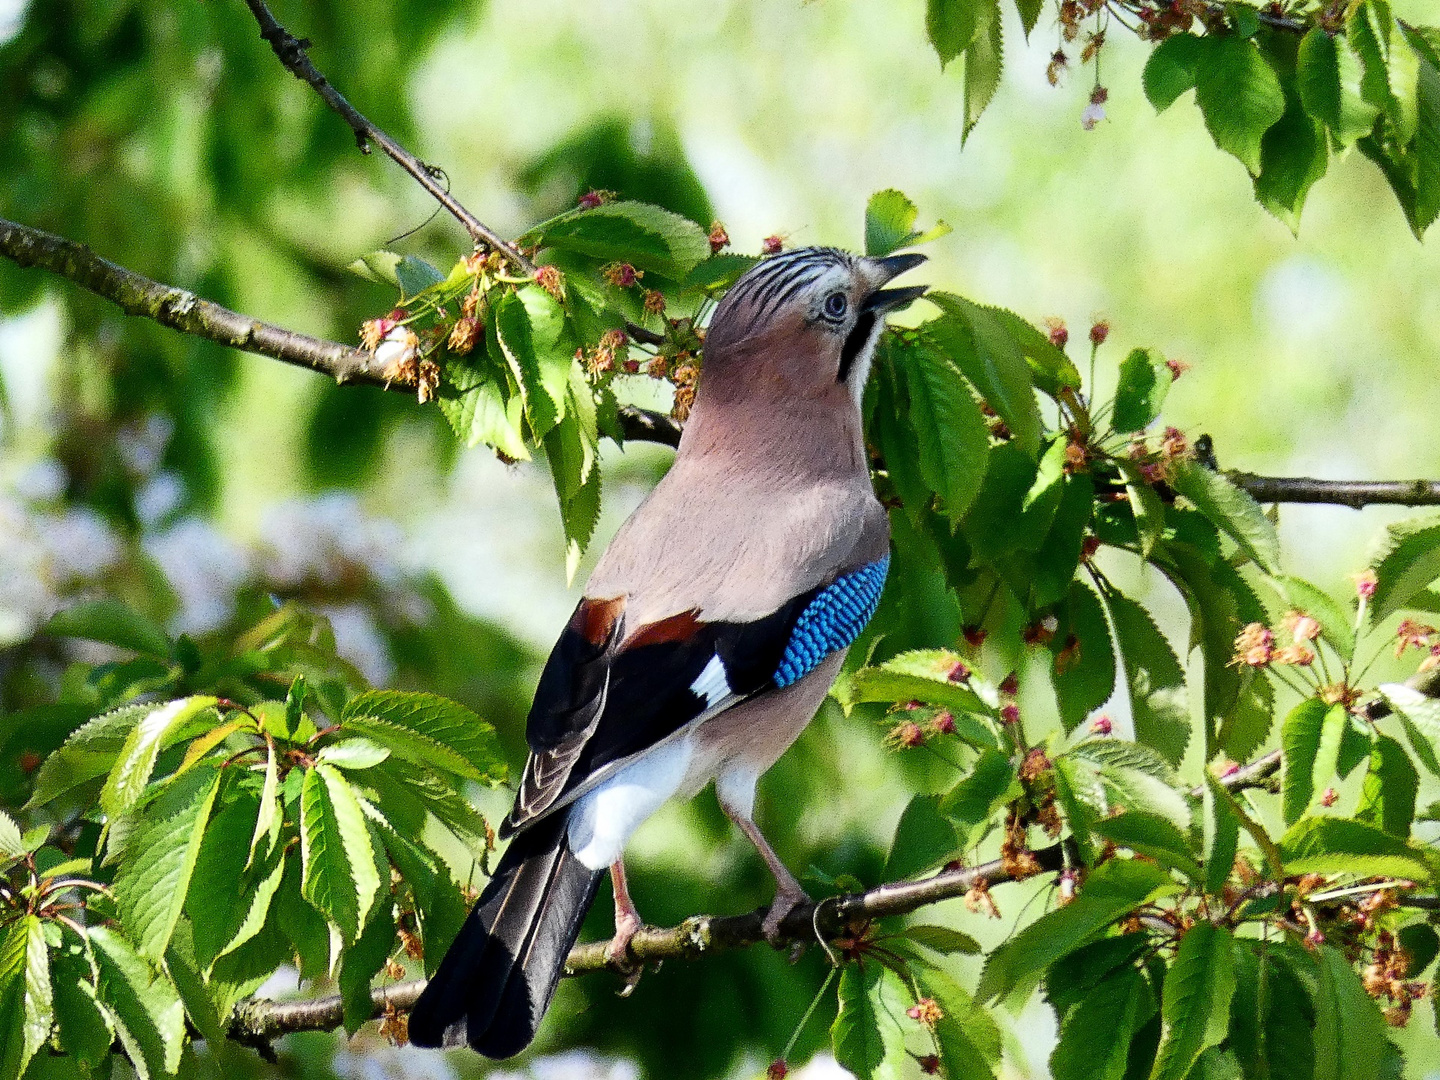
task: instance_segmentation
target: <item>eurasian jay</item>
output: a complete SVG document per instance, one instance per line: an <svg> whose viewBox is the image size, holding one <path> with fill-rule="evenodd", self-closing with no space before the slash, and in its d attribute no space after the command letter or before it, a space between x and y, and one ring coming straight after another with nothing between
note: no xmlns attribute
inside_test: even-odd
<svg viewBox="0 0 1440 1080"><path fill-rule="evenodd" d="M617 923L609 954L620 959L642 922L629 898L621 856L627 840L667 799L692 796L713 780L719 805L759 851L778 883L763 929L773 941L786 914L807 897L752 820L757 780L792 744L818 709L852 643L876 610L889 562L889 519L872 491L859 407L884 315L922 295L924 287L882 289L890 279L924 261L918 254L867 259L829 248L806 248L767 258L742 276L722 300L709 326L697 395L672 467L607 547L543 670L527 724L528 760L501 837L513 837L491 879L410 1015L409 1038L419 1046L467 1044L491 1058L510 1057L531 1043L605 870L611 871Z"/></svg>

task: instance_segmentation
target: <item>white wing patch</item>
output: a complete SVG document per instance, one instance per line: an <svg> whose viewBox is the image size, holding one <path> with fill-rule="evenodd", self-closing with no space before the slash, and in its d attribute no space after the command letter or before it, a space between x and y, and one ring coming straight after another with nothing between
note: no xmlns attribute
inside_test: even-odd
<svg viewBox="0 0 1440 1080"><path fill-rule="evenodd" d="M725 666L719 655L714 655L689 688L705 700L707 710L714 708L733 693L728 682Z"/></svg>

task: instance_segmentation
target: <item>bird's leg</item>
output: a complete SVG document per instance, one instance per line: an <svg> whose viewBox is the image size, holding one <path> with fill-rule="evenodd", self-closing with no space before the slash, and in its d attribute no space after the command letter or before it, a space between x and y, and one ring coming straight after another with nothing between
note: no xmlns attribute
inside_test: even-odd
<svg viewBox="0 0 1440 1080"><path fill-rule="evenodd" d="M617 968L628 969L631 965L628 951L630 942L643 925L643 921L630 895L622 859L617 859L610 867L614 904L615 935L605 948L606 960Z"/></svg>
<svg viewBox="0 0 1440 1080"><path fill-rule="evenodd" d="M762 924L763 934L771 944L778 944L780 925L793 909L801 904L810 902L810 898L784 864L749 815L730 805L723 797L719 803L729 819L740 829L756 848L775 879L777 892Z"/></svg>

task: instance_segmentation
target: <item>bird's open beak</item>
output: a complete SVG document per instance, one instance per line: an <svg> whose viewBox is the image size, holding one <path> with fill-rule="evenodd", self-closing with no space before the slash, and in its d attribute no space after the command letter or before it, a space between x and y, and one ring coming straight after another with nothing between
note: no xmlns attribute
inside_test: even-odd
<svg viewBox="0 0 1440 1080"><path fill-rule="evenodd" d="M875 313L884 313L902 308L925 294L927 286L912 286L903 288L875 290L865 301L862 310ZM914 253L907 253L872 260L872 264L882 268L887 282L903 273L920 265L926 261L926 256Z"/></svg>

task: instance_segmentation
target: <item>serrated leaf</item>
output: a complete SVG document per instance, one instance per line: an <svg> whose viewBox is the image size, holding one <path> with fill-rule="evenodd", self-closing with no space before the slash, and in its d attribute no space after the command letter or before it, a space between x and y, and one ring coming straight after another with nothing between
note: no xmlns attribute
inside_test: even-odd
<svg viewBox="0 0 1440 1080"><path fill-rule="evenodd" d="M1168 819L1142 811L1128 810L1124 813L1095 821L1091 826L1092 832L1167 867L1180 871L1193 881L1200 880L1201 872L1184 834Z"/></svg>
<svg viewBox="0 0 1440 1080"><path fill-rule="evenodd" d="M1189 809L1184 797L1177 789L1175 774L1163 757L1148 747L1112 738L1091 738L1076 744L1065 755L1088 761L1096 767L1106 786L1114 792L1117 801L1128 808L1149 810L1169 819L1182 827L1189 826Z"/></svg>
<svg viewBox="0 0 1440 1080"><path fill-rule="evenodd" d="M1149 349L1137 348L1131 351L1120 365L1112 415L1112 425L1117 434L1142 431L1157 419L1168 391L1174 380L1170 370L1161 356Z"/></svg>
<svg viewBox="0 0 1440 1080"><path fill-rule="evenodd" d="M680 281L698 264L711 255L708 234L695 222L654 205L627 201L616 201L589 209L572 210L537 226L526 235L524 242L573 252L604 260L624 261L644 271L652 271Z"/></svg>
<svg viewBox="0 0 1440 1080"><path fill-rule="evenodd" d="M981 5L974 0L927 0L926 19L926 31L930 42L940 60L942 69L963 53L973 40L978 30ZM867 254L884 254L889 252L869 250L867 228Z"/></svg>
<svg viewBox="0 0 1440 1080"><path fill-rule="evenodd" d="M201 767L170 783L142 813L121 854L113 890L126 932L142 956L157 962L162 958L182 908L221 777L217 768Z"/></svg>
<svg viewBox="0 0 1440 1080"><path fill-rule="evenodd" d="M1049 1058L1053 1080L1125 1080L1132 1037L1155 1013L1156 1004L1148 983L1135 967L1125 966L1098 984L1064 1017L1057 1045Z"/></svg>
<svg viewBox="0 0 1440 1080"><path fill-rule="evenodd" d="M831 1028L832 1048L837 1062L860 1080L870 1080L884 1057L884 1049L872 993L879 982L882 970L879 963L861 963L847 964L841 971L838 986L839 1009Z"/></svg>
<svg viewBox="0 0 1440 1080"><path fill-rule="evenodd" d="M1363 64L1345 35L1332 36L1320 27L1314 27L1305 35L1299 47L1297 70L1298 92L1306 110L1312 117L1324 123L1331 135L1342 148L1349 148L1361 137L1370 133L1381 110L1362 96Z"/></svg>
<svg viewBox="0 0 1440 1080"><path fill-rule="evenodd" d="M1373 736L1369 765L1364 781L1360 803L1355 815L1357 819L1377 826L1392 835L1404 839L1409 838L1414 817L1420 778L1403 747L1391 737L1377 734Z"/></svg>
<svg viewBox="0 0 1440 1080"><path fill-rule="evenodd" d="M1116 682L1116 661L1108 624L1099 597L1081 581L1073 581L1070 586L1052 648L1055 653L1052 680L1061 721L1067 732L1072 731L1111 696Z"/></svg>
<svg viewBox="0 0 1440 1080"><path fill-rule="evenodd" d="M61 946L50 956L51 976L58 1044L74 1059L92 1068L100 1064L109 1053L115 1034L114 1026L105 1010L100 1006L94 984L96 976L88 955L89 949L71 932L67 932Z"/></svg>
<svg viewBox="0 0 1440 1080"><path fill-rule="evenodd" d="M951 790L942 797L939 806L941 813L969 828L987 823L993 812L1010 790L1015 778L1015 765L1008 756L995 749L985 749L978 755L968 775L957 782Z"/></svg>
<svg viewBox="0 0 1440 1080"><path fill-rule="evenodd" d="M1169 874L1157 866L1135 860L1113 859L1094 870L1070 904L1045 914L996 949L988 958L975 995L984 1002L1006 995L1033 982L1052 963L1072 951L1171 884Z"/></svg>
<svg viewBox="0 0 1440 1080"><path fill-rule="evenodd" d="M1387 528L1385 538L1369 564L1376 577L1375 591L1366 608L1373 624L1404 608L1412 597L1440 578L1440 521L1432 516L1394 523Z"/></svg>
<svg viewBox="0 0 1440 1080"><path fill-rule="evenodd" d="M1025 356L1037 389L1055 399L1068 389L1080 389L1083 380L1078 369L1063 350L1052 343L1047 334L1006 308L980 306L1002 325Z"/></svg>
<svg viewBox="0 0 1440 1080"><path fill-rule="evenodd" d="M981 950L980 944L969 935L949 927L923 924L906 927L903 935L910 940L942 955L963 954L971 955L978 954Z"/></svg>
<svg viewBox="0 0 1440 1080"><path fill-rule="evenodd" d="M1215 778L1207 772L1202 793L1202 855L1204 867L1203 887L1208 893L1220 894L1231 873L1238 849L1239 820L1232 807L1230 798L1220 787Z"/></svg>
<svg viewBox="0 0 1440 1080"><path fill-rule="evenodd" d="M1360 821L1329 817L1307 817L1300 820L1280 839L1279 846L1287 875L1300 875L1308 873L1346 873L1361 876L1391 876L1413 878L1428 878L1430 872L1422 853L1401 839Z"/></svg>
<svg viewBox="0 0 1440 1080"><path fill-rule="evenodd" d="M1417 757L1433 775L1440 776L1440 759L1436 756L1440 747L1440 699L1432 698L1405 684L1382 684L1379 689L1404 727L1412 749Z"/></svg>
<svg viewBox="0 0 1440 1080"><path fill-rule="evenodd" d="M1184 756L1190 737L1190 717L1184 669L1146 609L1122 594L1113 591L1106 595L1125 670L1125 683L1129 696L1136 741L1156 751L1170 764L1177 767Z"/></svg>
<svg viewBox="0 0 1440 1080"><path fill-rule="evenodd" d="M1233 539L1243 552L1268 574L1278 572L1279 542L1274 526L1251 496L1224 477L1194 461L1186 460L1172 463L1170 482L1175 491L1185 497L1210 521Z"/></svg>
<svg viewBox="0 0 1440 1080"><path fill-rule="evenodd" d="M1157 112L1164 112L1183 94L1196 86L1199 68L1205 48L1200 38L1187 32L1169 36L1153 50L1144 68L1142 80L1146 96Z"/></svg>
<svg viewBox="0 0 1440 1080"><path fill-rule="evenodd" d="M1364 99L1383 108L1394 142L1403 147L1415 137L1417 122L1416 101L1419 58L1409 46L1397 24L1387 0L1365 0L1354 7L1346 27L1347 37L1362 60L1364 71L1361 87Z"/></svg>
<svg viewBox="0 0 1440 1080"><path fill-rule="evenodd" d="M943 1013L933 1031L945 1075L965 1077L969 1080L992 1080L994 1073L992 1066L1001 1062L1002 1038L998 1027L985 1009L976 1004L972 997L947 973L937 968L926 968L916 973L920 992L936 1001Z"/></svg>
<svg viewBox="0 0 1440 1080"><path fill-rule="evenodd" d="M49 1032L54 1010L50 994L48 962L40 920L34 915L23 915L0 927L0 1075L7 1080L18 1080ZM38 1030L43 1020L44 1031Z"/></svg>
<svg viewBox="0 0 1440 1080"><path fill-rule="evenodd" d="M316 761L330 764L342 769L353 770L366 770L379 764L390 756L390 750L382 745L365 738L344 738L322 747L316 756Z"/></svg>
<svg viewBox="0 0 1440 1080"><path fill-rule="evenodd" d="M1154 487L1147 481L1137 465L1132 461L1122 458L1114 460L1125 482L1127 495L1134 517L1139 545L1142 557L1148 559L1158 543L1163 539L1165 528L1165 512L1164 505Z"/></svg>
<svg viewBox="0 0 1440 1080"><path fill-rule="evenodd" d="M1252 40L1232 35L1199 38L1203 45L1196 73L1197 101L1216 146L1240 159L1253 176L1260 173L1262 161L1261 149L1264 135L1285 113L1285 98L1278 76Z"/></svg>
<svg viewBox="0 0 1440 1080"><path fill-rule="evenodd" d="M88 933L99 972L98 995L113 1017L117 1034L127 1056L142 1080L175 1075L178 1070L185 1041L185 1012L178 994L165 976L150 966L115 932L105 927L90 927Z"/></svg>
<svg viewBox="0 0 1440 1080"><path fill-rule="evenodd" d="M170 640L158 623L120 601L109 599L82 603L61 611L51 618L44 628L44 632L57 637L71 637L100 642L162 659L168 658L172 647Z"/></svg>
<svg viewBox="0 0 1440 1080"><path fill-rule="evenodd" d="M998 89L1003 65L1003 43L1002 24L998 0L975 0L980 10L977 16L978 28L975 36L965 53L964 92L965 121L962 136L962 146Z"/></svg>
<svg viewBox="0 0 1440 1080"><path fill-rule="evenodd" d="M1311 1080L1314 1067L1314 1049L1311 1029L1314 1017L1306 989L1281 957L1282 950L1265 941L1241 938L1235 941L1236 989L1231 1008L1231 1028L1227 1042L1245 1076L1263 1077L1269 1080Z"/></svg>
<svg viewBox="0 0 1440 1080"><path fill-rule="evenodd" d="M1189 929L1181 940L1178 952L1166 975L1162 1003L1165 1032L1152 1076L1157 1080L1182 1080L1205 1049L1219 1045L1228 1031L1230 1002L1235 990L1233 937L1227 929L1201 921Z"/></svg>
<svg viewBox="0 0 1440 1080"><path fill-rule="evenodd" d="M877 666L862 668L854 677L855 700L859 702L900 702L915 700L964 713L989 711L987 705L963 679L952 679L951 675L960 670L969 671L958 654L942 649L925 649L903 653ZM986 729L986 745L994 745L994 736Z"/></svg>
<svg viewBox="0 0 1440 1080"><path fill-rule="evenodd" d="M884 869L884 876L888 881L910 877L937 866L953 857L959 847L955 827L939 810L939 796L920 794L913 797L898 822Z"/></svg>
<svg viewBox="0 0 1440 1080"><path fill-rule="evenodd" d="M682 284L682 290L703 292L708 295L728 289L746 272L760 262L757 257L727 252L712 255L695 266L688 274Z"/></svg>
<svg viewBox="0 0 1440 1080"><path fill-rule="evenodd" d="M1384 1020L1374 999L1370 997L1348 961L1341 952L1329 945L1321 945L1318 951L1317 980L1312 992L1315 1009L1315 1061L1314 1080L1379 1080L1389 1047Z"/></svg>
<svg viewBox="0 0 1440 1080"><path fill-rule="evenodd" d="M395 919L392 905L384 903L378 905L356 942L344 952L337 981L344 1004L344 1025L347 1033L353 1035L364 1023L372 1018L373 1006L370 995L370 985L374 977L384 966L395 944Z"/></svg>
<svg viewBox="0 0 1440 1080"><path fill-rule="evenodd" d="M93 718L74 731L58 749L46 757L38 773L35 790L28 803L28 807L40 806L106 773L113 765L139 721L157 709L153 703L125 706Z"/></svg>
<svg viewBox="0 0 1440 1080"><path fill-rule="evenodd" d="M23 857L28 851L19 827L13 818L6 811L0 810L0 867L12 859Z"/></svg>
<svg viewBox="0 0 1440 1080"><path fill-rule="evenodd" d="M218 811L206 829L194 867L185 904L191 920L194 959L201 971L208 971L217 958L243 944L261 931L283 873L284 854L276 851L264 852L242 871L236 872L248 857L254 821L263 802L252 794L243 794Z"/></svg>
<svg viewBox="0 0 1440 1080"><path fill-rule="evenodd" d="M1309 190L1324 174L1328 168L1329 146L1324 125L1307 113L1296 87L1297 44L1290 35L1274 35L1263 39L1262 53L1270 61L1281 81L1285 100L1285 110L1282 116L1264 135L1261 146L1261 168L1253 183L1258 202L1297 234L1302 210Z"/></svg>
<svg viewBox="0 0 1440 1080"><path fill-rule="evenodd" d="M360 804L348 782L334 766L319 764L305 772L301 801L301 826L303 874L302 893L338 930L345 944L354 943L379 893L381 883L371 839Z"/></svg>
<svg viewBox="0 0 1440 1080"><path fill-rule="evenodd" d="M216 703L215 697L197 695L168 702L147 713L131 730L100 794L101 807L110 819L117 818L136 803L148 784L159 753L186 723Z"/></svg>
<svg viewBox="0 0 1440 1080"><path fill-rule="evenodd" d="M944 512L954 523L965 513L979 492L989 456L989 432L960 370L933 345L925 341L907 342L891 342L887 353L902 376L909 400L905 419L917 441L919 473L927 488L942 499Z"/></svg>
<svg viewBox="0 0 1440 1080"><path fill-rule="evenodd" d="M926 297L942 311L942 317L925 325L926 335L964 374L1006 424L1016 444L1033 458L1039 453L1041 425L1030 367L1024 353L1002 321L990 310L950 293L929 293Z"/></svg>
<svg viewBox="0 0 1440 1080"><path fill-rule="evenodd" d="M267 739L267 751L264 778L252 834L245 863L247 871L253 864L263 841L265 845L264 855L268 856L275 849L283 822L283 811L279 796L279 774L276 748L273 741Z"/></svg>
<svg viewBox="0 0 1440 1080"><path fill-rule="evenodd" d="M471 764L490 783L497 783L505 777L505 765L493 727L463 705L434 694L385 690L360 693L348 701L340 717L341 728L348 729L353 725L355 730L387 746L379 736L380 729L365 726L372 719L406 730L449 749ZM410 756L397 748L401 740L390 748L401 757Z"/></svg>
<svg viewBox="0 0 1440 1080"><path fill-rule="evenodd" d="M916 205L899 190L888 189L872 195L867 204L865 222L865 247L867 256L878 257L887 255L899 249L931 241L950 232L950 227L943 222L923 232L913 228L919 211ZM971 0L944 0L951 5L968 4Z"/></svg>
<svg viewBox="0 0 1440 1080"><path fill-rule="evenodd" d="M564 324L563 311L550 295L536 286L526 286L515 293L505 295L495 307L493 316L496 339L520 391L526 417L535 436L542 437L564 416L568 375L572 355L556 347Z"/></svg>
<svg viewBox="0 0 1440 1080"><path fill-rule="evenodd" d="M1296 705L1286 717L1281 728L1282 754L1282 801L1284 818L1287 824L1292 824L1302 816L1314 800L1316 780L1315 765L1324 727L1332 707L1316 698L1309 698ZM1330 763L1332 775L1335 762L1333 756ZM1329 774L1321 779L1328 782Z"/></svg>
<svg viewBox="0 0 1440 1080"><path fill-rule="evenodd" d="M437 402L458 439L467 447L489 445L513 460L529 460L531 455L523 434L523 404L519 394L509 395L500 387L497 375L459 357L451 357L442 369L442 380Z"/></svg>
<svg viewBox="0 0 1440 1080"><path fill-rule="evenodd" d="M1281 596L1295 609L1314 618L1320 625L1324 641L1333 647L1346 662L1353 660L1354 632L1354 617L1326 592L1298 577L1284 576L1275 579L1274 583Z"/></svg>

